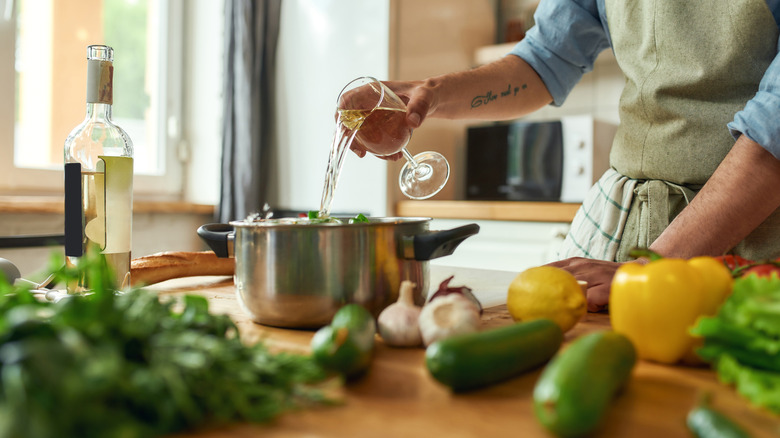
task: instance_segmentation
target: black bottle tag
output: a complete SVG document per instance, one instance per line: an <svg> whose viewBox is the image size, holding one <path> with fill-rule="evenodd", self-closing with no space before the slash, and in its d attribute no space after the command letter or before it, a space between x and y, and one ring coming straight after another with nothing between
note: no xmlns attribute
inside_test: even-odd
<svg viewBox="0 0 780 438"><path fill-rule="evenodd" d="M65 163L65 179L64 183L65 189L65 228L64 232L65 236L65 255L69 257L81 257L83 254L83 230L82 199L81 174L81 163Z"/></svg>

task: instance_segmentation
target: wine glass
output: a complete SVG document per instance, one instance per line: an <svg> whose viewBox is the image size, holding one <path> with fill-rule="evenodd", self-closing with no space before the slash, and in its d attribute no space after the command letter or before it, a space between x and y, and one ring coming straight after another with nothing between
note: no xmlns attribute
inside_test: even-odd
<svg viewBox="0 0 780 438"><path fill-rule="evenodd" d="M379 157L390 157L400 152L407 161L401 170L399 176L399 185L402 192L408 197L414 199L426 199L432 197L442 189L448 180L450 167L445 157L438 152L428 151L412 156L406 148L411 136L412 130L406 123L406 105L396 94L380 81L372 77L360 77L347 84L339 95L337 104L339 123L347 130L354 131L353 141L358 141L366 150Z"/></svg>

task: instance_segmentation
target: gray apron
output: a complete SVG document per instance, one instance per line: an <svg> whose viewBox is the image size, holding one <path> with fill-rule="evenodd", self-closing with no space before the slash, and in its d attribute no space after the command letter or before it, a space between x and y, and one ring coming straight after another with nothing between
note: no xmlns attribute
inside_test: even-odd
<svg viewBox="0 0 780 438"><path fill-rule="evenodd" d="M777 53L778 28L765 0L606 0L606 13L615 57L626 78L626 84L620 99L620 123L610 155L611 168L593 188L573 221L571 230L559 254L561 258L581 256L618 261L630 260L629 251L637 247L648 247L694 197L735 143L726 126L754 95L765 71ZM780 256L780 210L778 210L732 251L737 254L755 259Z"/></svg>

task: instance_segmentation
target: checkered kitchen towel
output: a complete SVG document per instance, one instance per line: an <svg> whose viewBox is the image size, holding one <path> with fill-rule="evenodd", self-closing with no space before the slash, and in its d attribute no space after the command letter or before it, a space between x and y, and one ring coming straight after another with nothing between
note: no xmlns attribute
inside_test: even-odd
<svg viewBox="0 0 780 438"><path fill-rule="evenodd" d="M559 260L571 257L583 257L604 260L615 261L638 181L622 175L610 168L605 173L589 191L582 205L575 215L570 230L560 248L558 254Z"/></svg>

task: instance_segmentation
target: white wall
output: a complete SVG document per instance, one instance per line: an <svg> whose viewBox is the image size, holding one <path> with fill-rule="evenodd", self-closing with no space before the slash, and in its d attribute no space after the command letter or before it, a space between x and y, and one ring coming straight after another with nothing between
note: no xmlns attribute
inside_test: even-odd
<svg viewBox="0 0 780 438"><path fill-rule="evenodd" d="M187 0L185 7L185 22L188 37L184 44L186 64L183 70L184 79L183 118L184 137L189 142L181 146L186 155L184 199L195 203L214 204L219 203L222 135L224 48L224 0Z"/></svg>
<svg viewBox="0 0 780 438"><path fill-rule="evenodd" d="M283 4L281 29L277 57L276 143L277 147L276 166L278 185L274 208L297 210L314 210L319 209L329 153L335 130L334 112L336 99L341 89L351 80L360 76L374 76L381 80L388 77L389 0L285 0ZM359 159L349 151L335 194L332 211L348 213L359 212L377 216L386 214L386 163L372 156Z"/></svg>

